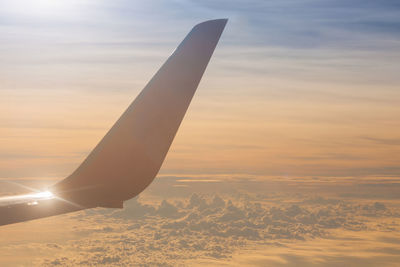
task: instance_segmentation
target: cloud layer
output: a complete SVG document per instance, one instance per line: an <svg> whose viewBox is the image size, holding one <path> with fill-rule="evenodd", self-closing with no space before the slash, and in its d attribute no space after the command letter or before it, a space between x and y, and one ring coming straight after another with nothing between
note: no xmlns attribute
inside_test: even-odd
<svg viewBox="0 0 400 267"><path fill-rule="evenodd" d="M307 242L311 240L339 238L332 233L344 232L365 233L377 231L392 232L399 230L398 218L400 214L397 209L390 208L381 202L370 202L361 204L353 201L315 197L285 203L283 198L273 202L269 199L261 197L255 198L244 193L238 198L233 197L223 198L217 195L205 196L194 194L189 197L173 201L164 200L155 205L145 204L136 199L127 202L124 210L111 210L99 209L86 211L73 215L70 219L80 222L76 228L80 235L88 237L71 242L64 247L60 246L50 247L55 253L54 257L43 259L37 263L52 266L102 265L125 266L129 265L142 266L171 266L192 264L201 259L230 262L234 253L250 247L288 248L288 244ZM72 256L63 251L75 251Z"/></svg>

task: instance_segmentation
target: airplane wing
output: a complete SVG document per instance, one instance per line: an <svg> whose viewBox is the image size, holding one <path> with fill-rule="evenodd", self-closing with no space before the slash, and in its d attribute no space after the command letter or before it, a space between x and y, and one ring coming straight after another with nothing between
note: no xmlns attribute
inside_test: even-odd
<svg viewBox="0 0 400 267"><path fill-rule="evenodd" d="M0 198L0 225L8 224L61 214L96 207L109 207L122 208L124 201L134 197L144 190L153 180L159 171L194 94L227 22L227 18L203 22L195 26L109 131L78 168L71 175L50 187L48 191L19 196L6 197Z"/></svg>

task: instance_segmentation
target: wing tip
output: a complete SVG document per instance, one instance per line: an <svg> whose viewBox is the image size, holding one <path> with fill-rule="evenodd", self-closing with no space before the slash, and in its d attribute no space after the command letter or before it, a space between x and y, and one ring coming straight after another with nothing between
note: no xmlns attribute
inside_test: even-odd
<svg viewBox="0 0 400 267"><path fill-rule="evenodd" d="M204 21L194 26L194 28L205 27L221 27L223 29L227 23L228 22L228 18L222 18L220 19L216 19Z"/></svg>

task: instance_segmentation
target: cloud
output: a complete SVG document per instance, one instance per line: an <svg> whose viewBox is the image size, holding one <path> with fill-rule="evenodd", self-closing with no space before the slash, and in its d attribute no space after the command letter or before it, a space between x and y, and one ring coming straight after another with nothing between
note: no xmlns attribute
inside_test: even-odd
<svg viewBox="0 0 400 267"><path fill-rule="evenodd" d="M124 203L125 208L124 209L113 212L112 216L116 218L127 219L139 219L149 215L154 215L156 212L156 208L149 205L141 204L143 203L138 202L138 198L132 198L134 199L128 201ZM167 203L163 205L167 205ZM165 206L164 209L166 209Z"/></svg>
<svg viewBox="0 0 400 267"><path fill-rule="evenodd" d="M135 265L142 266L173 266L196 260L200 258L227 262L236 253L246 247L266 245L275 249L299 242L313 242L313 240L327 240L338 237L331 231L348 231L354 233L374 231L397 231L400 227L389 223L387 219L394 219L399 214L382 202L369 202L361 204L341 199L314 197L297 201L271 203L268 196L255 198L248 194L242 194L238 197L194 194L189 197L173 201L164 199L158 204L145 204L137 198L127 202L125 209L113 211L101 209L83 212L73 218L84 222L79 231L90 237L74 241L61 249L50 243L49 248L57 252L54 256L41 260L40 264L51 266L61 265L66 266L84 265L117 266ZM306 262L310 259L294 255L280 255L280 258L290 262ZM71 259L62 251L78 250ZM379 221L379 226L370 223ZM100 223L101 227L92 227Z"/></svg>
<svg viewBox="0 0 400 267"><path fill-rule="evenodd" d="M365 136L361 136L360 138L365 140L370 141L377 144L381 145L396 146L400 145L400 138L391 138L393 139L385 138L380 138Z"/></svg>

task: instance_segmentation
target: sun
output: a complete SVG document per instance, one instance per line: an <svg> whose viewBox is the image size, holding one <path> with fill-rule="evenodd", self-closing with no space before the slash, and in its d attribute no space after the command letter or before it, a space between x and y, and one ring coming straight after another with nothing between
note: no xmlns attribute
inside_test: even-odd
<svg viewBox="0 0 400 267"><path fill-rule="evenodd" d="M65 15L70 14L76 9L78 5L78 1L74 0L69 1L67 0L34 0L36 1L28 0L6 0L0 4L0 7L7 10L7 13L17 16L30 17L44 17L42 18L51 17L57 17Z"/></svg>

